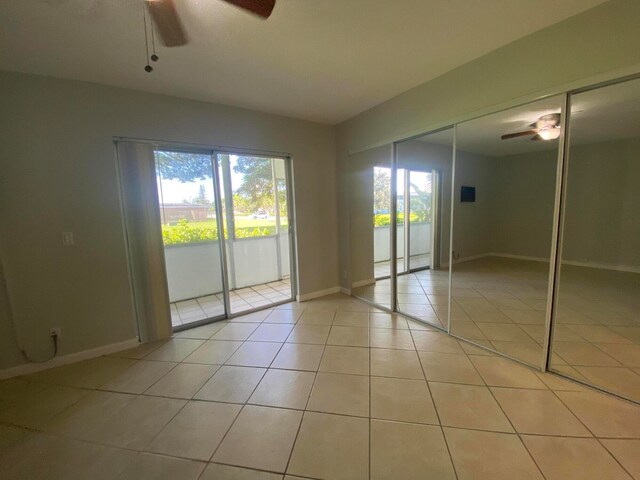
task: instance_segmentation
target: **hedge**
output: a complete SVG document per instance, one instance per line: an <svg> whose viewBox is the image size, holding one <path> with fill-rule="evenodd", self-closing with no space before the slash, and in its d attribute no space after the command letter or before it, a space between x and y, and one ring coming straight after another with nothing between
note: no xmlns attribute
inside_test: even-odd
<svg viewBox="0 0 640 480"><path fill-rule="evenodd" d="M216 226L210 227L204 227L192 225L185 218L178 221L177 225L170 228L162 226L162 235L164 245L174 245L195 243L218 240L218 230ZM235 234L235 238L248 238L275 235L276 231L275 225L272 227L253 227L237 228ZM225 239L229 236L225 233Z"/></svg>

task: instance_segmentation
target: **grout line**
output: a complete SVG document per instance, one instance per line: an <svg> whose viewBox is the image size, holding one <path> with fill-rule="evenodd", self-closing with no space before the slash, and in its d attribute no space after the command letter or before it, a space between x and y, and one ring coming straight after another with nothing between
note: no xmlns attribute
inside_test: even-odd
<svg viewBox="0 0 640 480"><path fill-rule="evenodd" d="M602 438L598 437L588 426L565 402L557 393L556 391L552 390L554 395L571 413L584 427L593 437L600 445L614 460L625 472L629 474L632 479L634 476L627 469L617 458L606 446L602 441ZM572 393L581 393L579 392L569 392Z"/></svg>
<svg viewBox="0 0 640 480"><path fill-rule="evenodd" d="M495 396L495 395L490 386L486 385L485 387L489 392L489 393L500 410L511 426L511 427L517 436L522 445L525 450L529 455L534 464L543 478L547 478L546 477L532 453L530 452L517 429ZM484 380L484 379L474 363L469 358L469 361L480 377ZM544 383L539 380L544 386L548 389Z"/></svg>
<svg viewBox="0 0 640 480"><path fill-rule="evenodd" d="M214 402L217 403L230 403L236 405L242 405L236 416L231 423L224 436L210 457L211 460L220 446L235 423L240 414L247 405L253 405L248 403L251 397L257 388L264 379L264 375L271 369L276 369L272 367L275 360L290 337L293 330L299 323L300 319L304 313L297 314L298 310L293 308L293 315L298 315L295 323L292 324L288 323L279 325L293 325L284 342L271 342L274 343L280 343L280 348L267 367L247 366L239 366L245 368L259 368L264 370L264 374L260 380L256 385L249 396L248 400L240 404L231 402ZM334 326L337 313L341 311L338 306L332 310L332 318L329 332L323 345L323 350L318 367L314 372L314 381L312 387L309 392L304 410L274 406L263 406L267 408L284 409L298 412L302 412L301 418L291 451L287 463L287 470L289 465L305 415L307 411L312 412L312 410L308 410L308 406L314 389L316 385L316 381L318 376L321 362L325 355L326 349L329 344L329 337ZM481 375L479 375L486 387L513 428L515 433L537 466L536 460L526 446L521 435L532 436L537 436L557 438L590 438L567 435L553 435L520 433L513 427L513 423L497 400L492 390L491 386L487 385ZM95 388L89 388L64 385L75 389L91 392L104 392L111 393L112 391L100 389L105 385L126 372L142 360L149 361L162 361L160 360L146 360L146 357L164 344L159 344L157 348L147 353L144 357L137 359L129 359L134 361L129 367L104 383ZM593 433L567 405L561 399L557 391L548 387L545 382L546 389L552 392L557 399L567 408L599 443L614 459L626 472L627 470L607 448L602 442L603 439L619 439L622 437L596 437ZM29 432L41 432L47 435L59 436L77 441L102 445L111 448L134 451L142 454L142 452L155 454L157 453L118 447L112 445L99 443L53 433L16 425L16 427ZM371 379L377 377L371 374L371 349L377 347L371 347L369 342L369 372L369 413L368 417L369 423L369 476L371 476L371 426L372 420L377 420L372 417L371 406ZM444 427L440 424L441 422L437 408L435 404L431 390L428 383L456 383L454 382L430 382L426 380L426 376L422 362L418 354L421 367L429 392L439 424L440 429L446 444L450 459L455 473L455 465L452 458L444 431ZM188 399L181 398L176 400L184 401L184 405L178 409L172 418L165 423L156 436L163 432L166 427L184 408L189 402L202 401L207 401L209 400L197 399L192 398ZM122 408L126 408L133 401L137 398L144 397L149 397L168 398L175 399L175 397L152 396L145 393L151 386L141 394L134 394L126 392L113 392L119 394L132 396L134 398ZM186 362L187 355L184 359L178 362L171 362L175 364L168 372L151 385L153 386L172 372L176 368L178 364L190 364L190 362ZM248 338L256 331L254 330L245 340L239 341L241 344L227 359L222 366L233 366L225 364L237 351L243 345L248 342L254 342ZM80 399L61 411L52 416L43 426L47 424L60 415L77 404ZM359 416L324 412L318 412L323 414L349 417L356 418L368 418ZM260 324L256 329L260 327L260 325L265 324L276 325L267 322L269 315L273 314L274 310L259 322L254 322ZM422 350L418 351L415 344L415 337L413 328L409 330L416 354ZM372 327L370 323L371 315L371 310L375 306L370 306L368 314L369 321L368 332L370 337L371 328L381 328L379 327ZM479 373L474 363L470 359L475 355L464 352L463 353L471 363L478 374ZM208 341L213 339L215 332L207 339L198 339L203 341L194 351ZM404 332L408 329L387 328L386 330L393 331ZM203 387L219 371L217 370L203 383ZM42 383L49 386L45 390L53 385L63 385L58 383L36 382L37 383ZM508 388L525 391L530 389L515 387L498 387L501 388ZM474 429L459 427L446 427L448 428L465 430L477 430ZM405 422L399 421L399 423L404 423L420 425L425 425L425 424L413 422ZM390 350L413 351L409 350L391 348ZM251 470L261 471L247 467L238 467L241 468L247 468ZM350 345L343 345L343 347L352 348ZM479 431L487 431L491 432L491 430L486 430L476 429ZM146 448L153 440L152 438L149 443L143 448ZM295 369L281 369L284 370L289 370L300 371ZM164 456L171 457L171 455L159 454ZM325 310L317 310L317 312L325 312ZM189 459L197 462L202 460ZM232 340L218 340L221 341L234 341ZM344 375L356 375L354 374L341 374ZM6 424L6 422L0 422L0 424ZM289 343L292 346L297 344ZM203 365L213 365L211 364L200 364ZM532 390L545 391L539 389ZM238 322L241 324L247 322ZM398 377L389 377L392 378L400 378ZM631 438L625 437L626 440ZM421 329L416 331L424 331ZM109 355L112 357L115 355ZM499 432L504 434L504 432Z"/></svg>
<svg viewBox="0 0 640 480"><path fill-rule="evenodd" d="M371 315L370 308L368 308L367 316L368 330L367 329L368 337L368 374L369 372L368 381L369 392L368 399L368 442L368 476L371 480L372 464L372 456L371 452L372 448L372 399L372 367L371 369L372 361L371 356L372 352L371 343Z"/></svg>
<svg viewBox="0 0 640 480"><path fill-rule="evenodd" d="M427 387L433 408L437 418L439 428L452 466L455 477L458 479L459 477L448 443L444 430L440 416L430 387L427 378L426 373L419 354L418 355L418 359ZM417 347L414 336L412 331L411 337L417 352Z"/></svg>
<svg viewBox="0 0 640 480"><path fill-rule="evenodd" d="M323 352L318 363L318 367L314 374L314 378L311 389L309 391L305 405L292 446L285 468L285 477L288 471L290 463L295 449L298 438L309 404L313 391L315 387L321 363L325 353L327 344L325 340L323 347ZM336 312L334 310L332 318L332 325L335 319ZM327 339L327 342L331 331L332 326L331 325ZM302 317L302 313L298 318L298 322L301 317Z"/></svg>

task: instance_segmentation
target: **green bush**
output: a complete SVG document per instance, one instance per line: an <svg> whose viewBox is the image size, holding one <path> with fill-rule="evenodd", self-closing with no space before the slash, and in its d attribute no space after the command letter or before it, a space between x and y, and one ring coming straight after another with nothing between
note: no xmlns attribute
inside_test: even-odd
<svg viewBox="0 0 640 480"><path fill-rule="evenodd" d="M387 226L391 225L390 214L375 214L374 217L374 227L379 227ZM421 221L419 215L414 213L410 213L410 222L416 222ZM397 224L400 225L404 224L404 214L400 212L397 216Z"/></svg>
<svg viewBox="0 0 640 480"><path fill-rule="evenodd" d="M182 219L174 226L162 226L163 245L173 245L186 244L218 240L218 230L216 225L206 227L191 225L186 219ZM237 228L235 238L249 238L275 235L276 229L274 225L269 227L247 227ZM225 230L225 238L228 238L227 232Z"/></svg>
<svg viewBox="0 0 640 480"><path fill-rule="evenodd" d="M254 227L236 228L236 238L248 238L255 237L268 236L275 235L276 230L275 226L273 227Z"/></svg>
<svg viewBox="0 0 640 480"><path fill-rule="evenodd" d="M218 240L218 231L216 226L208 227L190 226L188 220L184 219L178 220L177 226L169 227L162 226L162 235L164 245L172 245Z"/></svg>

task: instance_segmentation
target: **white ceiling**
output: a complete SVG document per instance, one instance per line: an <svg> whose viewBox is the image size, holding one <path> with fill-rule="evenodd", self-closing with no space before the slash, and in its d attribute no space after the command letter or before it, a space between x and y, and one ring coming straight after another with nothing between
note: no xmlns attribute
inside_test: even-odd
<svg viewBox="0 0 640 480"><path fill-rule="evenodd" d="M145 58L141 0L7 0L0 3L0 69L64 77L225 104L334 124L506 44L604 2L597 0L278 0L271 18L263 21L219 0L176 0L192 42L186 46L172 49L159 48L160 61L152 74L144 73Z"/></svg>
<svg viewBox="0 0 640 480"><path fill-rule="evenodd" d="M571 95L571 113L570 136L571 145L581 145L640 137L640 79L636 79ZM532 142L530 136L502 140L501 135L530 129L532 123L545 114L561 112L562 96L555 96L460 123L457 128L457 149L486 156L503 156L558 149L559 140ZM450 129L418 137L416 141L446 145L452 145L452 134Z"/></svg>

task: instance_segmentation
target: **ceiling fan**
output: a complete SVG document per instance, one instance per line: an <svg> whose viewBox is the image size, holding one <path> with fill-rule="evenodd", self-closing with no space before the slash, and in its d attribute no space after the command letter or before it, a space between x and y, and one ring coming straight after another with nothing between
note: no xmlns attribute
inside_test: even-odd
<svg viewBox="0 0 640 480"><path fill-rule="evenodd" d="M184 45L188 42L188 38L179 17L174 0L144 0L148 8L151 17L156 27L157 32L165 46L172 47ZM222 0L265 19L270 16L274 8L276 0Z"/></svg>
<svg viewBox="0 0 640 480"><path fill-rule="evenodd" d="M561 127L560 129L561 113L551 113L540 117L537 121L531 124L529 130L502 135L500 140L504 140L526 136L532 136L531 140L536 141L544 141L557 139L560 135Z"/></svg>

